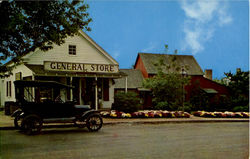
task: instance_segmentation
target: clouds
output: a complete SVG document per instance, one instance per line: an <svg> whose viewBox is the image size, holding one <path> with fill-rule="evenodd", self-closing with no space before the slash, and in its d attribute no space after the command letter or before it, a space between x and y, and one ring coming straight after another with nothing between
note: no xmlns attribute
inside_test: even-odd
<svg viewBox="0 0 250 159"><path fill-rule="evenodd" d="M116 60L120 55L120 51L116 50L115 50L112 55L113 55L113 56Z"/></svg>
<svg viewBox="0 0 250 159"><path fill-rule="evenodd" d="M215 31L217 27L222 27L231 23L233 19L232 19L231 15L227 12L228 10L228 4L224 1L217 1L197 0L191 1L183 0L180 4L183 11L184 11L185 15L185 20L183 24L183 31L185 35L185 37L183 41L183 46L182 50L191 50L193 54L203 51L205 47L205 43L211 39L214 35L214 31Z"/></svg>
<svg viewBox="0 0 250 159"><path fill-rule="evenodd" d="M156 51L154 50L158 47L156 42L150 42L148 46L144 49L143 48L142 52L151 52Z"/></svg>

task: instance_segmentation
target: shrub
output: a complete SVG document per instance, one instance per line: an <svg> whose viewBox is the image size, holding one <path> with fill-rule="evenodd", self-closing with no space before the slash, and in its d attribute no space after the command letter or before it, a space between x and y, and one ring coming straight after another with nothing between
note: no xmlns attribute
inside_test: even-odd
<svg viewBox="0 0 250 159"><path fill-rule="evenodd" d="M166 110L168 107L168 102L159 102L155 105L155 109L158 110Z"/></svg>
<svg viewBox="0 0 250 159"><path fill-rule="evenodd" d="M249 112L249 106L237 106L233 108L233 111L236 112Z"/></svg>
<svg viewBox="0 0 250 159"><path fill-rule="evenodd" d="M126 93L122 92L118 92L120 93L116 93L114 97L114 102L113 107L112 109L120 111L127 113L135 112L139 110L140 106L140 100L137 96L137 94L133 92L128 92Z"/></svg>

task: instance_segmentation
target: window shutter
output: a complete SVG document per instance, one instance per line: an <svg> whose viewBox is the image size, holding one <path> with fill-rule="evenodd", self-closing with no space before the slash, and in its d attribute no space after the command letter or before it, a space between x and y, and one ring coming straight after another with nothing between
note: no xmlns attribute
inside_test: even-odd
<svg viewBox="0 0 250 159"><path fill-rule="evenodd" d="M9 90L8 85L8 80L6 83L6 96L8 97L9 92L7 91Z"/></svg>
<svg viewBox="0 0 250 159"><path fill-rule="evenodd" d="M109 101L109 79L104 79L103 82L103 100L105 101Z"/></svg>
<svg viewBox="0 0 250 159"><path fill-rule="evenodd" d="M9 95L11 98L11 81L9 81Z"/></svg>

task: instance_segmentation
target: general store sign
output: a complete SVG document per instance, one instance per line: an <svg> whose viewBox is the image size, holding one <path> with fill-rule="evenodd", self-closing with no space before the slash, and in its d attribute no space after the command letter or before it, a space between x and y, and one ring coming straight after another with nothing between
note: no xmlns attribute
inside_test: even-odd
<svg viewBox="0 0 250 159"><path fill-rule="evenodd" d="M106 64L95 64L77 63L63 62L45 61L44 64L44 69L50 71L55 71L78 72L95 73L117 73L119 69L119 67L118 65Z"/></svg>

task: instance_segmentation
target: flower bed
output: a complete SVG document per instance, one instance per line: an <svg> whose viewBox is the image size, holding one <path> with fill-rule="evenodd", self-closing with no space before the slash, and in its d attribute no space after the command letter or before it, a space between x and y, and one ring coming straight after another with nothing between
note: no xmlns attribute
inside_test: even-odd
<svg viewBox="0 0 250 159"><path fill-rule="evenodd" d="M191 113L195 116L202 117L220 118L249 118L249 113L247 112L226 112L228 111L224 112L208 112L202 111L199 111Z"/></svg>
<svg viewBox="0 0 250 159"><path fill-rule="evenodd" d="M164 111L158 110L160 111L150 110L146 110L130 113L126 113L114 110L110 110L112 111L102 111L99 113L103 116L101 117L119 118L189 118L190 116L190 114L186 112L178 111Z"/></svg>

